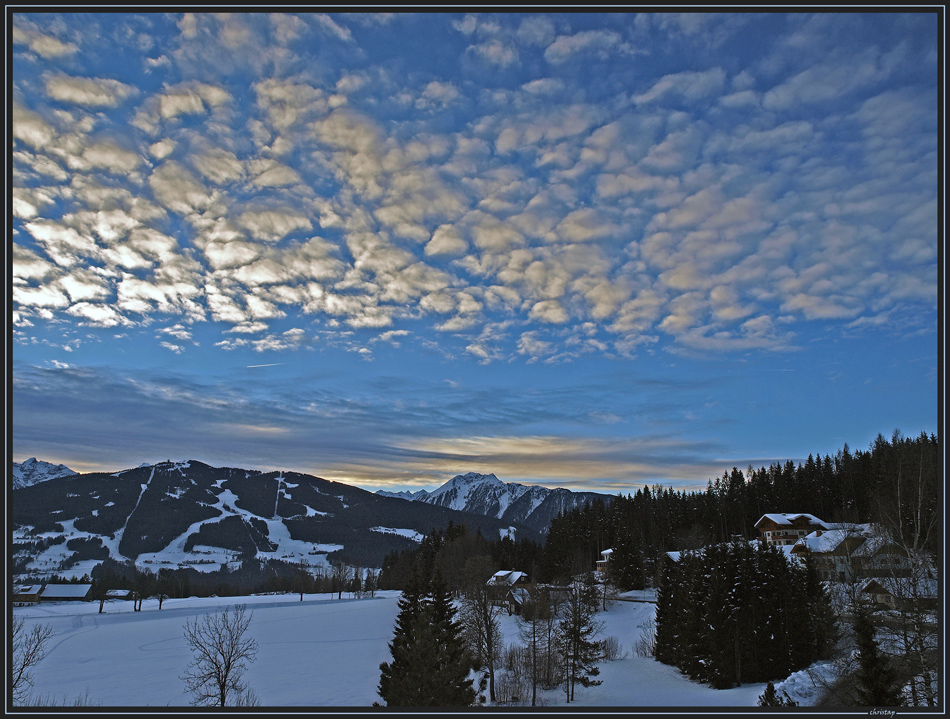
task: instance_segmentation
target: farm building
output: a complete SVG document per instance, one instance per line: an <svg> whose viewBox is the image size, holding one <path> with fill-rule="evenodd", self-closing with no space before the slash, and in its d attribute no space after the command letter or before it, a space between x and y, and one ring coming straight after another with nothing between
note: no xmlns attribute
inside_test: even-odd
<svg viewBox="0 0 950 719"><path fill-rule="evenodd" d="M66 583L62 584L47 584L39 595L40 602L57 601L79 601L88 599L92 586L91 584L77 583Z"/></svg>

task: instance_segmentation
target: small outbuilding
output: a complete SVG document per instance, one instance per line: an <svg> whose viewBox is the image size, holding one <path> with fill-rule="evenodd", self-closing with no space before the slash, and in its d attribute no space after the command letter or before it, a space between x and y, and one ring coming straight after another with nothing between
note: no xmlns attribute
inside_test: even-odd
<svg viewBox="0 0 950 719"><path fill-rule="evenodd" d="M610 560L614 550L611 547L600 552L600 559L596 561L595 570L605 574L609 569Z"/></svg>
<svg viewBox="0 0 950 719"><path fill-rule="evenodd" d="M30 585L18 586L14 588L12 599L14 606L21 606L39 603L39 596L43 586L39 584Z"/></svg>

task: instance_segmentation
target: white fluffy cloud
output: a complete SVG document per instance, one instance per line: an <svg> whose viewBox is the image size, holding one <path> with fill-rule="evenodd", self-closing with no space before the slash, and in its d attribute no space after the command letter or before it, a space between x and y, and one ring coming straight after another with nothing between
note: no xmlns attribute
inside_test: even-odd
<svg viewBox="0 0 950 719"><path fill-rule="evenodd" d="M93 107L114 107L128 98L139 93L137 88L113 79L105 78L91 78L75 77L64 75L51 75L46 78L46 91L48 96L57 101Z"/></svg>

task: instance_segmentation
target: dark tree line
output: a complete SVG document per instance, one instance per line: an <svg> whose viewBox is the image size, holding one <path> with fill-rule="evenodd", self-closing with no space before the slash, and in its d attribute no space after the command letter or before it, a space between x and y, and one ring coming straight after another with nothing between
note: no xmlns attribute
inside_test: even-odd
<svg viewBox="0 0 950 719"><path fill-rule="evenodd" d="M159 599L159 609L164 599L210 596L239 596L259 593L336 594L341 597L344 592L358 596L373 595L378 588L379 571L375 568L353 568L340 561L333 561L328 569L318 569L304 562L291 563L278 560L245 559L237 569L224 566L212 571L199 571L193 568L160 568L156 571L128 562L118 562L110 558L95 567L91 572L92 598L100 602L100 610L111 589L127 590L132 593L138 610L143 599L155 598Z"/></svg>
<svg viewBox="0 0 950 719"><path fill-rule="evenodd" d="M657 559L667 552L694 549L739 538L754 539L757 535L754 525L766 512L807 512L829 522L878 522L904 536L909 546L916 546L917 537L926 536L925 551L939 555L939 532L922 533L920 529L935 522L937 507L938 440L931 434L908 439L896 430L889 441L880 434L866 451L851 451L846 445L833 456L810 457L797 465L790 461L743 472L738 467L709 482L705 491L684 492L662 487L643 487L630 494L604 497L558 515L551 524L543 543L505 538L490 540L460 524L430 533L419 546L392 552L383 559L380 588L402 589L415 568L429 575L436 566L456 596L463 580L461 570L466 556L486 555L494 568L524 570L535 582L562 583L593 566L604 549L614 549L611 562L614 583L622 590L643 588L657 579Z"/></svg>
<svg viewBox="0 0 950 719"><path fill-rule="evenodd" d="M437 571L450 593L457 598L472 581L469 560L476 557L481 558L490 571L488 576L500 569L516 569L534 577L540 564L543 546L527 538L516 540L506 537L492 541L487 539L478 531L473 532L467 525L450 522L445 530L436 529L426 535L419 545L405 550L392 552L384 558L380 572L379 585L380 589L406 589L412 576L433 577Z"/></svg>
<svg viewBox="0 0 950 719"><path fill-rule="evenodd" d="M685 552L676 559L665 559L657 598L655 655L658 661L676 666L693 679L720 688L781 679L828 655L837 638L836 619L824 587L810 565L791 561L776 547L737 541Z"/></svg>
<svg viewBox="0 0 950 719"><path fill-rule="evenodd" d="M811 456L797 465L789 461L745 472L736 468L709 482L704 492L681 492L662 487L643 487L634 493L594 502L555 517L550 527L541 557L539 581L554 581L571 573L571 567L593 565L602 550L611 548L614 580L622 589L641 588L656 575L655 560L666 552L694 549L739 538L754 539L757 535L754 525L766 512L807 512L829 522L877 523L893 531L902 543L930 553L937 559L941 550L939 533L928 529L938 520L938 439L932 434L909 439L896 430L889 441L879 434L866 451L851 451L846 445L833 456Z"/></svg>

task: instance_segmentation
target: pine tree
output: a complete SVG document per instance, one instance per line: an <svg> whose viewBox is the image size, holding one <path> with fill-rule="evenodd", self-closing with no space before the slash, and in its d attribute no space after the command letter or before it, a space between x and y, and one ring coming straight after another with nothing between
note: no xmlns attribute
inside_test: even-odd
<svg viewBox="0 0 950 719"><path fill-rule="evenodd" d="M769 681L763 694L759 696L758 706L767 707L772 707L799 706L798 702L791 699L787 692L783 690L780 696L773 683Z"/></svg>
<svg viewBox="0 0 950 719"><path fill-rule="evenodd" d="M446 706L471 706L476 697L472 679L468 678L472 663L464 644L461 627L456 620L456 612L443 582L437 576L428 592L424 592L418 579L415 575L399 601L399 610L393 639L389 646L393 661L380 664L381 675L378 692L388 706L413 707Z"/></svg>
<svg viewBox="0 0 950 719"><path fill-rule="evenodd" d="M897 706L901 704L898 681L894 670L887 658L881 652L878 643L874 637L875 630L868 610L862 606L857 609L853 626L855 639L858 649L857 693L859 706Z"/></svg>

